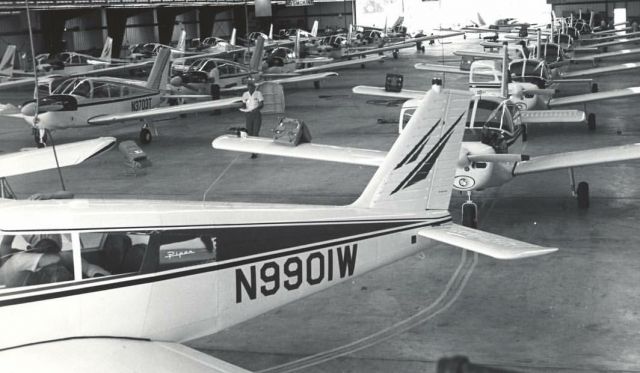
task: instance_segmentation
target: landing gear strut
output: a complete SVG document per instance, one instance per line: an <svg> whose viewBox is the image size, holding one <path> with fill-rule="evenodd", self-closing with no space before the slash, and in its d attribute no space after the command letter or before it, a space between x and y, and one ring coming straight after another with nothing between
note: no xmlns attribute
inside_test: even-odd
<svg viewBox="0 0 640 373"><path fill-rule="evenodd" d="M588 128L590 131L594 131L596 128L596 117L595 113L590 113L589 115L588 113L587 124Z"/></svg>
<svg viewBox="0 0 640 373"><path fill-rule="evenodd" d="M320 81L315 81L313 82L314 86L315 89L319 89L320 87Z"/></svg>
<svg viewBox="0 0 640 373"><path fill-rule="evenodd" d="M139 141L140 139L141 144L149 144L152 140L153 136L151 130L151 129L148 123L145 123L141 129L139 136Z"/></svg>
<svg viewBox="0 0 640 373"><path fill-rule="evenodd" d="M471 199L471 193L469 190L467 193L468 199L462 206L462 224L463 226L476 229L478 225L477 212L477 206Z"/></svg>
<svg viewBox="0 0 640 373"><path fill-rule="evenodd" d="M578 183L576 188L574 172L573 168L569 168L569 173L571 188L572 195L576 197L579 209L585 209L589 208L590 201L589 194L589 184L584 181Z"/></svg>
<svg viewBox="0 0 640 373"><path fill-rule="evenodd" d="M35 143L38 148L42 148L46 147L48 139L47 132L43 129L33 128L33 132L34 138Z"/></svg>

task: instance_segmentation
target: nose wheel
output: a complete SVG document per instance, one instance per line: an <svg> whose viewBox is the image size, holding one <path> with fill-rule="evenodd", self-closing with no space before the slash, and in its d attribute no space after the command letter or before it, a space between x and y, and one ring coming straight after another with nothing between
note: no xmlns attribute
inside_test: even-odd
<svg viewBox="0 0 640 373"><path fill-rule="evenodd" d="M34 128L33 131L34 139L35 143L38 148L42 148L46 147L48 138L47 135L46 130L42 129Z"/></svg>
<svg viewBox="0 0 640 373"><path fill-rule="evenodd" d="M147 123L145 123L141 129L139 136L140 143L145 145L150 143L152 141L153 137L152 130L151 126ZM156 134L157 136L157 132L156 130Z"/></svg>
<svg viewBox="0 0 640 373"><path fill-rule="evenodd" d="M462 206L462 224L463 226L476 229L478 226L477 210L478 210L477 206L471 199L471 192L467 192L468 199Z"/></svg>
<svg viewBox="0 0 640 373"><path fill-rule="evenodd" d="M571 188L572 195L576 197L579 209L588 209L590 204L589 189L589 184L584 181L579 182L576 188L575 178L573 168L569 168L569 173Z"/></svg>

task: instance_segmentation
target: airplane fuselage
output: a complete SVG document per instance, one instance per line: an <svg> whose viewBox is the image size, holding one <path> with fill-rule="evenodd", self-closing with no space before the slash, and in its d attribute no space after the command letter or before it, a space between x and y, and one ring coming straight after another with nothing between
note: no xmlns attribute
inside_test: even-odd
<svg viewBox="0 0 640 373"><path fill-rule="evenodd" d="M451 221L447 211L425 211L417 214L397 213L381 214L351 207L331 207L315 206L304 208L272 205L215 204L118 201L99 203L77 200L63 203L6 202L0 208L5 216L11 216L14 210L34 210L34 214L23 214L37 220L22 224L5 220L0 226L2 235L27 235L36 231L65 235L67 244L62 251L71 250L76 257L74 269L79 267L81 241L83 246L82 257L106 267L87 246L99 235L126 235L134 242L126 250L139 250L137 271L121 273L112 267L114 275L85 279L76 276L76 280L28 287L0 287L0 317L8 326L0 336L0 349L38 342L77 337L104 336L173 341L183 341L214 333L280 306L335 285L424 249L429 241L417 238L417 231L427 226ZM44 216L55 211L56 221L45 221Z"/></svg>

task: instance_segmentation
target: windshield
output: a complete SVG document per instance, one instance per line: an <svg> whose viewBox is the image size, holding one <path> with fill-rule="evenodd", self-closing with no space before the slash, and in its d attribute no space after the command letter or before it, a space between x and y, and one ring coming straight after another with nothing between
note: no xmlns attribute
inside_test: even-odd
<svg viewBox="0 0 640 373"><path fill-rule="evenodd" d="M80 96L80 97L89 98L91 94L91 85L89 81L85 79L76 78L72 79L69 79L63 82L56 88L54 90L51 94L60 94Z"/></svg>

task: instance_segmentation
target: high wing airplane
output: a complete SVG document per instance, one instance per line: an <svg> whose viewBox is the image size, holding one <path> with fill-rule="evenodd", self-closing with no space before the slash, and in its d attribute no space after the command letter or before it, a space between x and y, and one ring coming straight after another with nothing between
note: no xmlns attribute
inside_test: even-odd
<svg viewBox="0 0 640 373"><path fill-rule="evenodd" d="M451 162L456 164L456 173L453 183L453 189L467 193L469 199L463 206L463 225L473 228L477 227L477 206L471 201L471 192L502 185L517 176L561 169L569 169L571 192L577 199L579 208L589 208L589 184L583 181L576 185L574 171L578 167L640 159L640 143L531 157L518 152L512 153L514 148L522 150L526 132L525 123L542 123L545 117L528 116L510 101L490 96L473 96L469 103L469 112L462 147L458 157ZM379 167L387 153L382 151L305 143L296 146L284 145L265 138L247 136L224 135L214 140L212 147L219 149L329 161ZM417 101L424 99L424 92L422 97L409 94L405 97L417 97ZM402 116L399 125L402 133L405 122ZM412 112L408 111L401 115L413 118ZM358 87L354 87L354 93L360 93Z"/></svg>
<svg viewBox="0 0 640 373"><path fill-rule="evenodd" d="M558 249L530 244L453 224L448 210L452 182L463 136L469 93L457 91L430 92L420 104L413 119L394 144L359 198L349 206L331 206L251 203L112 200L8 201L0 203L1 264L0 317L6 325L0 339L0 360L9 371L39 371L58 372L95 370L124 372L248 372L244 369L183 346L181 342L209 335L411 255L443 243L507 261L552 253ZM101 277L90 277L99 266Z"/></svg>
<svg viewBox="0 0 640 373"><path fill-rule="evenodd" d="M157 57L147 81L143 82L117 78L95 77L71 78L64 81L49 95L23 104L19 113L2 115L21 118L34 128L34 136L37 144L42 145L47 142L46 130L52 130L110 124L136 120L144 122L140 134L140 141L146 144L152 140L150 119L160 116L176 114L208 111L241 106L241 98L237 97L170 107L156 107L170 96L163 90L166 85L170 58L170 50L162 49Z"/></svg>

